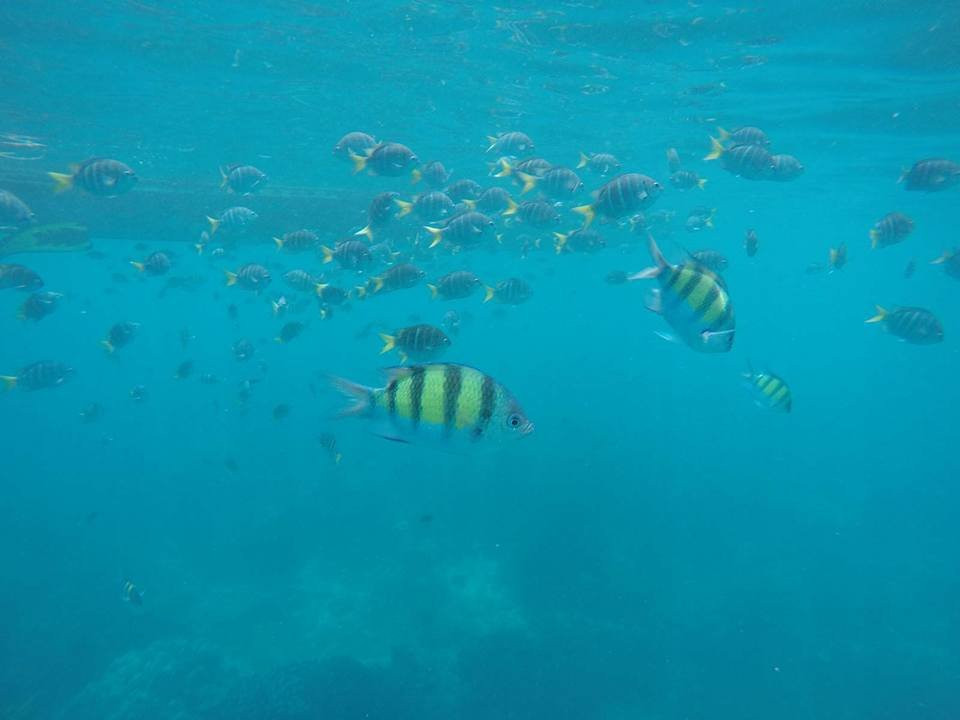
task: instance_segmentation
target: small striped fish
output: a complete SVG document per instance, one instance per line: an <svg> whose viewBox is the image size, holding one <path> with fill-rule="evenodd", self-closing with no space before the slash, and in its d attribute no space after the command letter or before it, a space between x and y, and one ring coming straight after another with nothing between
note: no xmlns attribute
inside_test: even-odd
<svg viewBox="0 0 960 720"><path fill-rule="evenodd" d="M764 372L755 372L751 371L744 373L744 377L749 386L754 389L756 396L755 402L758 406L788 413L792 410L792 395L789 387L783 379L776 375Z"/></svg>
<svg viewBox="0 0 960 720"><path fill-rule="evenodd" d="M380 435L386 439L409 443L415 439L439 435L445 442L461 436L476 441L483 439L499 440L508 437L523 437L533 432L534 426L508 390L491 377L474 368L455 364L427 364L401 368L389 368L387 384L381 388L368 387L340 378L332 378L333 385L354 403L341 411L341 416L358 416L383 421Z"/></svg>
<svg viewBox="0 0 960 720"><path fill-rule="evenodd" d="M649 309L663 316L684 342L695 350L703 352L727 352L732 348L735 332L735 320L733 308L723 280L698 262L694 261L672 266L665 258L651 235L649 239L650 252L656 264L652 267L630 276L628 280L656 278L660 284L660 290L648 304Z"/></svg>

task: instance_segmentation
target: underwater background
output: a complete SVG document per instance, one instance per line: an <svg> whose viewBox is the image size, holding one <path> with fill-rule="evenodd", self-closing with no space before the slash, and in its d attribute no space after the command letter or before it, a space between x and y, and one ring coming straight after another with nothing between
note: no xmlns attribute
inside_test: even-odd
<svg viewBox="0 0 960 720"><path fill-rule="evenodd" d="M29 267L62 296L57 311L37 323L17 318L25 293L0 289L0 373L14 377L33 362L64 362L75 372L61 387L0 393L0 719L507 718L887 718L952 719L960 716L960 458L957 432L960 283L932 261L956 247L960 188L908 193L897 178L923 157L960 160L960 7L954 2L509 2L48 2L0 7L0 186L29 204L40 224L77 223L88 229L91 248L0 257ZM580 153L613 152L625 170L646 173L666 186L650 213L671 211L651 232L672 262L705 247L730 258L724 281L736 306L737 340L730 353L703 353L656 336L668 326L644 307L649 282L605 283L610 271L638 272L652 264L645 237L620 222L594 223L607 242L599 253L554 252L552 231L571 231L584 220L570 209L608 181L580 170L584 190L539 247L520 253L504 218L505 241L475 250L416 255L428 281L463 265L489 285L518 276L533 290L524 304L432 300L425 286L351 301L324 320L313 303L275 316L284 271L302 266L348 288L372 277L278 250L270 238L305 226L329 246L362 228L375 193L420 193L409 178L356 173L330 150L351 130L402 143L461 177L521 193L510 178L491 178L487 136L521 130L536 142L536 155L573 168ZM478 367L508 387L536 426L528 438L458 451L382 440L339 410L328 374L376 386L397 355L381 355L378 334L421 322L439 326L452 307L460 326L442 360ZM776 150L799 157L805 171L790 182L750 181L703 159L718 128L761 127ZM136 172L138 184L120 197L54 190L49 175L92 157L118 158ZM865 323L877 306L928 308L943 324L943 343L919 347ZM257 228L220 256L194 249L208 221L233 204L257 211ZM792 413L757 407L741 376L752 366L789 381ZM255 164L270 182L248 198L226 194L217 169L232 163ZM911 216L916 228L904 242L872 250L868 231L892 210ZM223 272L261 262L274 274L267 294L225 286ZM668 147L709 183L683 192L668 185ZM99 342L121 320L138 323L134 341L110 355ZM167 277L149 277L129 265L158 250L173 258ZM405 218L395 251L422 246L424 224ZM697 205L711 208L713 226L689 233L683 219ZM301 336L285 344L273 340L291 317L305 324ZM821 268L843 242L850 248L847 267ZM234 345L246 337L257 349L253 361L238 361ZM748 228L760 239L754 258L743 251Z"/></svg>

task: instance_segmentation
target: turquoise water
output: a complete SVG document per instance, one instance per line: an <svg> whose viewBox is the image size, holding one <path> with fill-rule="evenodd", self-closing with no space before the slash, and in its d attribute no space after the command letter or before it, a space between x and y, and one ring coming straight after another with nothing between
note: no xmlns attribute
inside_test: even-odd
<svg viewBox="0 0 960 720"><path fill-rule="evenodd" d="M62 387L0 395L4 473L0 504L0 718L485 718L955 718L960 712L960 602L956 417L960 285L930 261L956 245L958 190L905 192L899 172L924 157L960 158L960 10L951 2L693 4L678 2L477 5L464 3L165 3L145 2L16 3L0 10L1 133L0 186L26 201L41 223L79 222L89 228L94 252L19 254L0 261L27 265L63 296L55 313L37 323L16 319L27 292L0 289L0 373L14 375L33 361L58 361L76 370ZM581 151L615 153L626 171L649 174L667 187L646 215L674 211L672 223L651 228L670 260L682 263L685 248L720 250L738 325L729 353L706 354L656 336L670 327L643 306L654 280L611 286L606 273L650 266L644 238L620 223L595 223L608 246L599 253L553 253L551 235L496 221L504 241L466 252L414 249L422 222L396 220L386 238L434 279L449 270L469 268L488 284L520 276L534 291L523 305L431 300L424 285L351 303L326 321L279 277L299 266L349 288L368 278L321 263L322 256L278 253L270 237L308 226L329 246L365 225L368 201L381 191L416 192L409 179L356 175L330 152L340 136L355 129L408 145L422 161L441 160L456 178L520 190L488 175L485 136L519 129L535 140L538 156L572 168ZM384 442L363 421L334 418L341 401L325 380L330 373L375 386L397 355L380 356L379 334L418 322L438 325L451 308L462 322L442 360L479 367L510 389L537 427L530 438L461 450ZM775 151L799 157L806 172L791 182L748 181L703 160L717 127L761 126ZM53 191L47 175L93 156L115 157L136 171L138 186L116 199ZM944 325L944 342L930 347L903 343L866 320L878 305L929 308ZM237 203L255 209L261 221L223 257L194 252L206 219ZM794 398L790 415L756 407L740 376L750 364L785 378ZM219 165L252 163L270 176L264 190L244 198L219 190ZM916 230L901 244L871 251L868 229L891 210L913 217ZM261 295L224 286L224 273L250 261L267 265L274 281ZM669 188L665 151L671 147L708 182L704 191ZM119 320L141 323L133 342L109 356L98 343ZM560 208L564 232L582 223L570 205L587 202L605 180L580 170L586 189ZM144 277L127 264L160 249L174 259L167 277ZM686 214L698 205L716 209L714 229L686 232ZM819 266L845 241L850 263L832 274ZM289 345L272 340L293 319L307 328ZM256 345L256 357L240 363L231 349L242 338ZM143 591L142 606L124 600L125 578ZM335 436L340 463L317 441L322 432ZM755 258L742 249L748 227L760 237ZM280 319L269 305L283 294L294 307ZM167 288L171 276L189 279L190 289ZM522 235L544 247L522 254ZM193 374L173 377L187 359Z"/></svg>

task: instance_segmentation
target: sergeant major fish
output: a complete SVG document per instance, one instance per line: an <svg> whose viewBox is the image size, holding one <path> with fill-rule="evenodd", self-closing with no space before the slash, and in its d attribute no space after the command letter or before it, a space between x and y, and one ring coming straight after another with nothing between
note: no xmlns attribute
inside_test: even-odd
<svg viewBox="0 0 960 720"><path fill-rule="evenodd" d="M757 406L787 413L792 411L792 394L790 388L784 380L778 376L768 372L755 372L751 369L743 374L746 383L754 392Z"/></svg>
<svg viewBox="0 0 960 720"><path fill-rule="evenodd" d="M495 442L531 435L535 427L510 392L493 378L474 368L453 364L428 364L387 370L387 384L380 388L367 387L341 378L333 378L332 383L353 403L341 412L341 416L368 418L375 423L375 433L391 441L409 443L432 438L445 444L460 440Z"/></svg>
<svg viewBox="0 0 960 720"><path fill-rule="evenodd" d="M915 307L899 307L889 311L878 305L876 306L877 314L865 321L867 323L882 323L885 330L901 340L914 344L927 345L942 342L944 334L942 325L933 313L926 309Z"/></svg>
<svg viewBox="0 0 960 720"><path fill-rule="evenodd" d="M656 265L630 276L629 281L656 278L660 285L660 291L655 293L647 305L650 310L662 315L685 343L694 350L713 353L729 351L732 347L735 334L735 320L733 308L722 279L696 262L689 262L682 265L671 265L662 254L651 235L648 240L650 253ZM674 339L670 336L660 335L666 339Z"/></svg>
<svg viewBox="0 0 960 720"><path fill-rule="evenodd" d="M61 173L51 172L47 174L55 181L55 192L62 192L76 187L92 195L103 197L116 197L129 191L137 182L137 175L130 167L119 161L106 158L91 158L78 165L71 166L71 173Z"/></svg>
<svg viewBox="0 0 960 720"><path fill-rule="evenodd" d="M6 389L18 387L31 391L56 387L65 383L74 373L74 369L59 362L37 362L24 367L16 376L0 376L0 380Z"/></svg>

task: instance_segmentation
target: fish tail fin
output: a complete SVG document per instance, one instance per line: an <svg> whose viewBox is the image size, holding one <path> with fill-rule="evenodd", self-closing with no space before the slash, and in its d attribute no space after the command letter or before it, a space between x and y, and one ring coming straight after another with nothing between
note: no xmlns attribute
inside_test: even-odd
<svg viewBox="0 0 960 720"><path fill-rule="evenodd" d="M554 248L556 254L560 254L564 250L570 234L566 234L558 232L554 232L553 234L555 238Z"/></svg>
<svg viewBox="0 0 960 720"><path fill-rule="evenodd" d="M499 159L500 170L492 175L495 177L507 177L512 174L513 170L509 162L504 158Z"/></svg>
<svg viewBox="0 0 960 720"><path fill-rule="evenodd" d="M715 160L721 157L724 153L725 149L721 141L711 136L710 138L711 144L711 150L704 158L704 160L709 161Z"/></svg>
<svg viewBox="0 0 960 720"><path fill-rule="evenodd" d="M413 208L413 203L395 198L394 203L398 206L399 210L397 214L397 218L401 218L411 213Z"/></svg>
<svg viewBox="0 0 960 720"><path fill-rule="evenodd" d="M372 228L369 224L363 228L355 233L353 234L356 236L363 236L367 237L368 241L372 242L374 236Z"/></svg>
<svg viewBox="0 0 960 720"><path fill-rule="evenodd" d="M202 243L195 243L194 246L195 250L196 250L198 255L202 255L204 250L205 245Z"/></svg>
<svg viewBox="0 0 960 720"><path fill-rule="evenodd" d="M355 288L358 300L365 300L367 296L368 291L366 286L356 286Z"/></svg>
<svg viewBox="0 0 960 720"><path fill-rule="evenodd" d="M228 287L237 284L238 277L236 273L229 271L225 271L226 280L226 284Z"/></svg>
<svg viewBox="0 0 960 720"><path fill-rule="evenodd" d="M495 289L491 286L485 286L485 293L483 301L484 303L488 302L494 298L496 293Z"/></svg>
<svg viewBox="0 0 960 720"><path fill-rule="evenodd" d="M283 238L274 236L273 240L278 250L282 250L285 243Z"/></svg>
<svg viewBox="0 0 960 720"><path fill-rule="evenodd" d="M878 245L879 241L879 234L876 229L872 229L869 231L869 235L871 242L871 249L876 249Z"/></svg>
<svg viewBox="0 0 960 720"><path fill-rule="evenodd" d="M838 255L838 250L832 247L829 251L829 262L831 266L835 265Z"/></svg>
<svg viewBox="0 0 960 720"><path fill-rule="evenodd" d="M717 130L718 136L721 142L724 142L729 139L731 135L730 132L721 127L718 126Z"/></svg>
<svg viewBox="0 0 960 720"><path fill-rule="evenodd" d="M74 179L73 175L65 173L49 172L47 173L54 181L54 192L58 193L66 191L72 188L74 183Z"/></svg>
<svg viewBox="0 0 960 720"><path fill-rule="evenodd" d="M495 146L498 139L496 136L488 135L487 134L486 139L490 146L487 148L487 152L490 152Z"/></svg>
<svg viewBox="0 0 960 720"><path fill-rule="evenodd" d="M424 229L430 233L431 237L431 241L428 247L433 248L441 242L444 230L443 228L438 228L430 226L424 226Z"/></svg>
<svg viewBox="0 0 960 720"><path fill-rule="evenodd" d="M658 268L665 268L669 266L669 262L668 262L657 244L655 239L652 234L648 232L647 238L648 240L648 248L651 256Z"/></svg>
<svg viewBox="0 0 960 720"><path fill-rule="evenodd" d="M145 268L145 264L142 262L134 261L130 261L130 265L137 269L140 272L144 272Z"/></svg>
<svg viewBox="0 0 960 720"><path fill-rule="evenodd" d="M360 416L370 413L374 407L374 388L368 387L340 377L330 376L329 381L350 403L338 413L338 417Z"/></svg>
<svg viewBox="0 0 960 720"><path fill-rule="evenodd" d="M586 167L590 161L590 157L581 151L579 154L579 161L575 168L580 169Z"/></svg>
<svg viewBox="0 0 960 720"><path fill-rule="evenodd" d="M360 172L366 167L368 156L364 156L355 154L356 153L351 152L349 156L353 164L353 173L355 174Z"/></svg>
<svg viewBox="0 0 960 720"><path fill-rule="evenodd" d="M697 182L697 186L700 190L704 189L708 181L704 178L698 178Z"/></svg>
<svg viewBox="0 0 960 720"><path fill-rule="evenodd" d="M524 183L520 194L522 195L533 189L536 185L539 179L538 177L522 172L518 172L517 177Z"/></svg>
<svg viewBox="0 0 960 720"><path fill-rule="evenodd" d="M108 354L112 354L115 352L115 348L113 344L107 339L99 341L101 345Z"/></svg>
<svg viewBox="0 0 960 720"><path fill-rule="evenodd" d="M281 304L274 300L270 300L273 313L275 317L280 314L281 310ZM280 340L279 338L276 339Z"/></svg>
<svg viewBox="0 0 960 720"><path fill-rule="evenodd" d="M427 287L431 294L431 299L436 300L439 294L437 285L427 283Z"/></svg>
<svg viewBox="0 0 960 720"><path fill-rule="evenodd" d="M388 334L380 333L379 336L384 343L384 346L380 349L380 354L384 354L391 351L396 347L396 338Z"/></svg>
<svg viewBox="0 0 960 720"><path fill-rule="evenodd" d="M477 206L477 201L473 199L466 198L462 200L462 201L465 206L471 211L475 211Z"/></svg>
<svg viewBox="0 0 960 720"><path fill-rule="evenodd" d="M876 308L877 314L870 318L865 321L865 323L875 323L882 322L889 312L881 306L877 305Z"/></svg>
<svg viewBox="0 0 960 720"><path fill-rule="evenodd" d="M422 171L418 168L414 168L411 172L411 184L415 185L420 182L423 176Z"/></svg>
<svg viewBox="0 0 960 720"><path fill-rule="evenodd" d="M596 215L595 207L591 204L587 205L577 206L572 208L573 211L584 216L584 229L590 226Z"/></svg>
<svg viewBox="0 0 960 720"><path fill-rule="evenodd" d="M954 253L950 251L945 251L941 256L930 262L930 264L937 265L943 264L949 261L954 255Z"/></svg>
<svg viewBox="0 0 960 720"><path fill-rule="evenodd" d="M221 182L219 187L222 189L227 187L229 180L229 176L224 166L220 166L219 170L221 177Z"/></svg>
<svg viewBox="0 0 960 720"><path fill-rule="evenodd" d="M323 256L323 263L326 264L332 261L334 256L334 251L328 247L322 244L321 249Z"/></svg>
<svg viewBox="0 0 960 720"><path fill-rule="evenodd" d="M506 217L512 216L516 214L519 208L519 206L511 197L507 197L507 207L501 214L501 216Z"/></svg>
<svg viewBox="0 0 960 720"><path fill-rule="evenodd" d="M207 220L210 226L210 236L214 235L217 231L221 223L220 220L209 216L207 216Z"/></svg>
<svg viewBox="0 0 960 720"><path fill-rule="evenodd" d="M371 283L373 288L371 292L374 294L378 292L383 288L384 284L383 278L379 276L374 276L376 277L371 278Z"/></svg>
<svg viewBox="0 0 960 720"><path fill-rule="evenodd" d="M17 376L0 376L0 382L2 382L5 390L10 390L17 386L18 380Z"/></svg>
<svg viewBox="0 0 960 720"><path fill-rule="evenodd" d="M315 291L318 296L322 296L323 292L327 288L329 284L325 283L315 283Z"/></svg>
<svg viewBox="0 0 960 720"><path fill-rule="evenodd" d="M334 457L334 462L337 466L341 463L342 457L343 457L341 453L337 452Z"/></svg>

